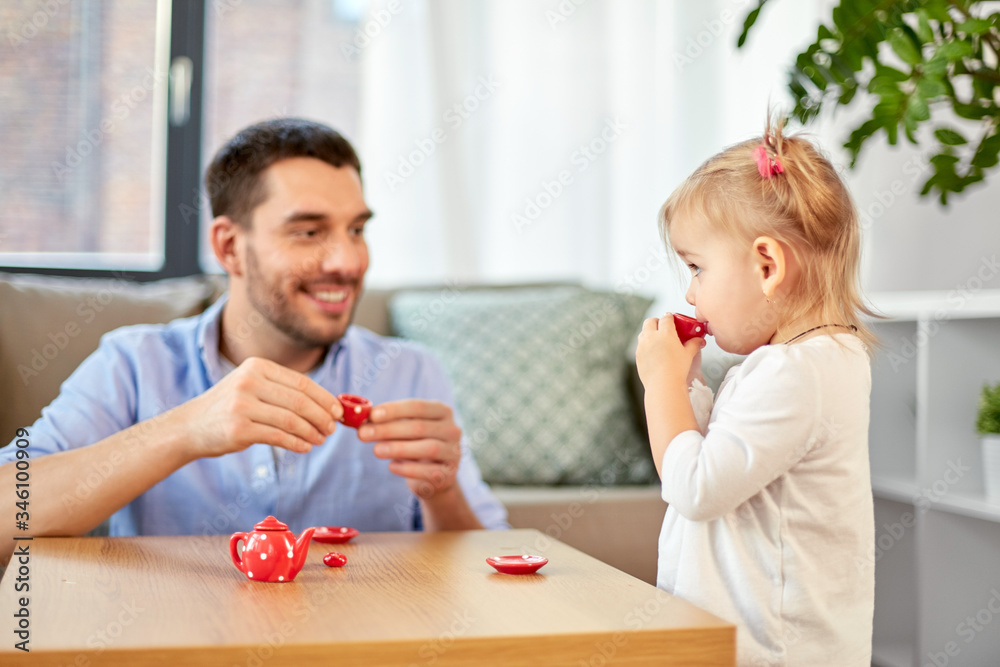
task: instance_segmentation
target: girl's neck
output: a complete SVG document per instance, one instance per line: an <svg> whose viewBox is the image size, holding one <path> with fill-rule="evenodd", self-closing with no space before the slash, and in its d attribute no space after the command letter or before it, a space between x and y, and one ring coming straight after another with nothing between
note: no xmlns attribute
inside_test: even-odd
<svg viewBox="0 0 1000 667"><path fill-rule="evenodd" d="M780 344L788 342L794 338L797 343L817 336L848 332L851 329L839 327L829 327L815 328L826 324L848 325L849 323L843 320L843 316L825 310L821 313L813 313L805 315L791 322L780 324L769 342L771 344Z"/></svg>

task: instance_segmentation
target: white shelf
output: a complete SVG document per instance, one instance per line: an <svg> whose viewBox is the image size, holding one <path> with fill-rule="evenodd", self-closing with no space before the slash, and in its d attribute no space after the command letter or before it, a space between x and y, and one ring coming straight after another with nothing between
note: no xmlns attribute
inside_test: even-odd
<svg viewBox="0 0 1000 667"><path fill-rule="evenodd" d="M913 479L900 476L877 474L872 473L871 479L873 495L879 498L912 505L920 489Z"/></svg>
<svg viewBox="0 0 1000 667"><path fill-rule="evenodd" d="M870 318L867 322L882 343L873 359L869 442L877 536L876 588L872 664L879 667L916 667L956 638L956 624L982 605L983 592L995 584L996 563L1000 561L1000 499L987 498L982 489L980 446L974 431L977 402L982 385L1000 380L1000 285L993 265L984 260L951 289L868 293L871 310L889 319ZM962 651L955 664L1000 665L1000 633L982 631L970 647L959 641ZM985 250L996 245L992 239L979 241Z"/></svg>
<svg viewBox="0 0 1000 667"><path fill-rule="evenodd" d="M931 509L949 512L983 520L1000 523L1000 499L994 499L988 498L981 494L952 492L939 499L931 502Z"/></svg>
<svg viewBox="0 0 1000 667"><path fill-rule="evenodd" d="M877 311L896 320L943 319L967 319L1000 317L1000 289L982 289L977 291L961 292L957 290L941 291L877 292L869 295L871 303Z"/></svg>
<svg viewBox="0 0 1000 667"><path fill-rule="evenodd" d="M872 663L873 667L912 667L914 663L913 659L914 653L914 648L911 644L904 642L881 641L883 642L874 642L872 648Z"/></svg>
<svg viewBox="0 0 1000 667"><path fill-rule="evenodd" d="M981 494L965 493L952 491L940 498L928 498L929 507L934 510L1000 523L1000 499L989 498ZM913 505L922 492L921 487L912 479L897 475L873 474L871 478L873 494L876 498Z"/></svg>

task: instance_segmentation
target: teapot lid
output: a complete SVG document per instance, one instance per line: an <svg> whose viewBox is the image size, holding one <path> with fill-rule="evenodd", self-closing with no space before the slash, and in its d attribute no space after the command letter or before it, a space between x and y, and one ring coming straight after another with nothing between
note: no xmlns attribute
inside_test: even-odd
<svg viewBox="0 0 1000 667"><path fill-rule="evenodd" d="M272 516L268 516L262 521L253 526L255 531L288 531L288 526L274 517Z"/></svg>

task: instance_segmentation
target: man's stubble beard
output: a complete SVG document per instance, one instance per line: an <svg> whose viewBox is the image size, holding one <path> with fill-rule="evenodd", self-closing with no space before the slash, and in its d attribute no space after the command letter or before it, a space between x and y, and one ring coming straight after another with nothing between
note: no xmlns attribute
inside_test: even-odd
<svg viewBox="0 0 1000 667"><path fill-rule="evenodd" d="M304 317L291 306L288 295L283 292L280 280L276 283L270 283L264 277L252 245L247 244L247 269L246 274L248 299L251 306L259 312L271 326L283 333L304 348L327 347L340 340L353 320L358 300L353 303L343 330L331 335L324 335L310 328ZM353 285L348 288L353 292Z"/></svg>

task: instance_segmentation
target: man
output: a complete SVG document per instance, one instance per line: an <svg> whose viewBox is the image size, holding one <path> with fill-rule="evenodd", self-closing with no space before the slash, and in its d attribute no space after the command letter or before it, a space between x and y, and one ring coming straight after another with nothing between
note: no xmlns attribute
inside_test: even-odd
<svg viewBox="0 0 1000 667"><path fill-rule="evenodd" d="M482 481L454 419L449 384L441 366L418 347L406 344L386 355L388 340L350 324L370 258L363 231L372 214L364 200L358 159L349 142L324 124L281 118L246 128L220 150L205 175L214 217L209 236L216 257L229 276L229 293L201 315L164 324L127 327L105 335L98 350L69 377L59 396L28 431L31 472L31 526L33 535L75 535L85 533L109 518L111 535L221 533L245 530L271 513L297 531L311 525L348 525L363 530L506 528L506 512ZM375 404L369 423L356 430L335 423L344 410L334 395L345 392L365 395ZM16 446L0 449L0 489L14 490ZM10 518L0 521L1 561L12 553L15 510L7 508ZM74 493L81 478L96 469L105 480L86 494Z"/></svg>

